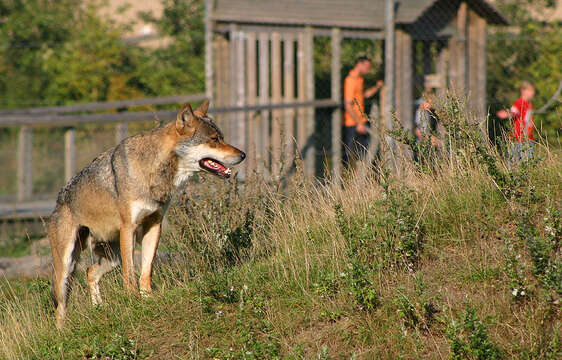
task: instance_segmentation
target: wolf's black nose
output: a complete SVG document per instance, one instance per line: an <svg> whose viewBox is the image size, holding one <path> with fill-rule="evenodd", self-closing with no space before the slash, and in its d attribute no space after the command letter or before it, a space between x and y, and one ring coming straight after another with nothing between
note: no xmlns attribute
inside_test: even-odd
<svg viewBox="0 0 562 360"><path fill-rule="evenodd" d="M240 153L241 161L245 159L246 155L244 152L242 152Z"/></svg>

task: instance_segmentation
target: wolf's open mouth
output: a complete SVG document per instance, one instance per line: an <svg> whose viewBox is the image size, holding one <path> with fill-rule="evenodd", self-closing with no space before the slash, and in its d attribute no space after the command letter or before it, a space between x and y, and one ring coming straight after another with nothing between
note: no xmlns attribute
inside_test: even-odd
<svg viewBox="0 0 562 360"><path fill-rule="evenodd" d="M199 161L199 164L201 168L221 177L225 178L229 178L231 174L231 169L226 167L221 163L218 161L214 159L208 158L206 158Z"/></svg>

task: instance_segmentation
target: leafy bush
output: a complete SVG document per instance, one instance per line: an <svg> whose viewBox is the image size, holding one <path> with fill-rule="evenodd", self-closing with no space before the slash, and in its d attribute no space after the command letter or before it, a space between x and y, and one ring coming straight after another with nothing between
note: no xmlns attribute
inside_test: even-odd
<svg viewBox="0 0 562 360"><path fill-rule="evenodd" d="M504 357L499 347L491 342L488 337L486 326L478 319L474 308L467 308L461 322L452 321L447 330L447 338L449 339L451 348L451 360L475 359L482 360L498 360Z"/></svg>
<svg viewBox="0 0 562 360"><path fill-rule="evenodd" d="M117 334L113 334L110 342L104 344L96 341L83 352L84 359L93 360L98 359L123 360L142 359L149 358L150 354L141 352L137 347L136 342L125 335Z"/></svg>

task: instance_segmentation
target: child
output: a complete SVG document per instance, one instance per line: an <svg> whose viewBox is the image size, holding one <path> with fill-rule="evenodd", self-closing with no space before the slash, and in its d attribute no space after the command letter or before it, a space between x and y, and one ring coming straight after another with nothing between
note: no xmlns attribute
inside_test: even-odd
<svg viewBox="0 0 562 360"><path fill-rule="evenodd" d="M535 86L533 82L525 80L521 83L520 89L521 97L515 101L510 110L501 110L497 112L497 116L502 119L512 118L513 124L513 128L509 136L513 142L511 146L511 160L516 161L531 158L533 153L534 135L534 121L532 114L534 107L531 101L535 94Z"/></svg>

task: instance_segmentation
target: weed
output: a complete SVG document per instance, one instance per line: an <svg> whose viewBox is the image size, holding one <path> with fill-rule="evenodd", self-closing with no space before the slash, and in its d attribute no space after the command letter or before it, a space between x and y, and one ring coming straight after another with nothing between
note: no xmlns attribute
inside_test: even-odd
<svg viewBox="0 0 562 360"><path fill-rule="evenodd" d="M138 349L135 341L122 334L113 334L111 341L105 344L101 343L96 337L92 345L86 347L82 353L82 357L89 360L100 359L123 360L142 359L149 358L152 354L142 352Z"/></svg>
<svg viewBox="0 0 562 360"><path fill-rule="evenodd" d="M488 337L486 326L479 320L474 309L469 306L466 310L461 322L452 321L447 330L447 338L449 339L451 348L451 359L458 360L470 358L474 358L480 360L498 360L504 357L499 347L491 342Z"/></svg>

